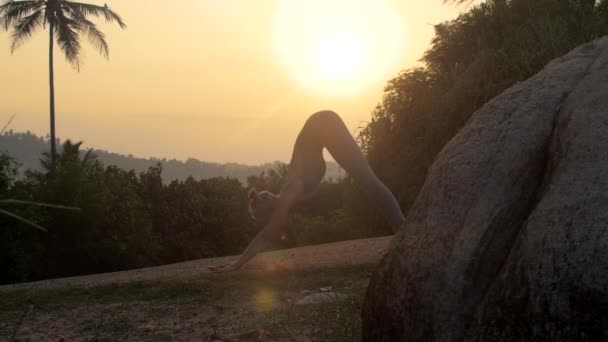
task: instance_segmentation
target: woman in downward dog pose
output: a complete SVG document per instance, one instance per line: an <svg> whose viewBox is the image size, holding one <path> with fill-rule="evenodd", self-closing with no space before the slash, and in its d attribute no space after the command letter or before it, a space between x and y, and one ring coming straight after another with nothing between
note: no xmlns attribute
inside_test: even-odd
<svg viewBox="0 0 608 342"><path fill-rule="evenodd" d="M393 195L375 175L368 164L365 158L340 117L333 111L322 111L312 114L300 132L296 140L291 160L289 164L285 182L282 187L279 196L266 191L258 192L254 189L249 192L250 202L250 213L259 225L264 226L238 259L223 265L209 266L210 271L222 272L235 270L239 268L264 249L275 239L281 235L281 231L286 227L290 210L300 201L311 196L323 179L326 169L323 153L323 148L327 149L338 164L357 182L379 207L395 232L400 228L405 219L397 201Z"/></svg>

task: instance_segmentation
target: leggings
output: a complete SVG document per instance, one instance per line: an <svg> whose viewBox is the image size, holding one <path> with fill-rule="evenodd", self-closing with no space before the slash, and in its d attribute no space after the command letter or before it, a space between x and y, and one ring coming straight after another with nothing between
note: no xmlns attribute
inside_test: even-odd
<svg viewBox="0 0 608 342"><path fill-rule="evenodd" d="M325 162L323 158L323 148L327 149L336 162L363 188L365 192L379 208L395 232L399 229L405 220L404 216L396 199L384 184L379 180L371 169L360 149L351 135L341 118L334 111L321 111L311 115L300 132L296 140L290 165L290 171L287 178L298 177L303 180L306 190L311 192L320 184L325 172Z"/></svg>

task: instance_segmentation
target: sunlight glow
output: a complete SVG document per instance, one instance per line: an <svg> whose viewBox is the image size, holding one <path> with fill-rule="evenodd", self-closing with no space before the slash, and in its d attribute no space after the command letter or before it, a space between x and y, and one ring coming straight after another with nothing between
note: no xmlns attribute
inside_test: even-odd
<svg viewBox="0 0 608 342"><path fill-rule="evenodd" d="M364 63L364 55L366 48L361 41L353 34L349 32L335 32L319 39L318 45L314 51L316 63L318 63L318 69L321 74L328 79L335 80L349 78L356 74L361 68Z"/></svg>
<svg viewBox="0 0 608 342"><path fill-rule="evenodd" d="M256 305L257 310L261 312L266 312L271 310L275 308L277 304L277 300L275 291L265 288L263 288L258 290L254 296L254 300Z"/></svg>
<svg viewBox="0 0 608 342"><path fill-rule="evenodd" d="M328 95L354 95L374 85L383 84L403 58L404 50L405 29L402 20L388 0L362 0L354 2L349 0L316 0L302 1L280 0L273 19L273 48L278 60L291 78L302 87L319 94Z"/></svg>

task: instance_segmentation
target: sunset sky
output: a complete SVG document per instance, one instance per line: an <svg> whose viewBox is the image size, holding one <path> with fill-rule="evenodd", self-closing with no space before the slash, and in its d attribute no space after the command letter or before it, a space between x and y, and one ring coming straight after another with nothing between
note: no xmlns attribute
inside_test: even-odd
<svg viewBox="0 0 608 342"><path fill-rule="evenodd" d="M185 0L169 1L149 0L107 0L108 5L122 16L129 27L123 31L113 24L100 24L110 46L110 59L106 61L84 40L82 69L77 73L58 52L55 66L56 90L57 136L85 142L85 146L144 157L159 157L254 164L277 160L288 161L296 134L309 114L320 109L332 109L341 114L353 134L371 117L370 112L380 100L385 82L402 70L415 65L433 37L433 25L456 17L463 7L443 5L441 0L416 1L412 0ZM16 131L31 131L40 135L48 134L48 31L39 31L11 56L10 49L10 33L0 30L0 124L4 124L12 115L16 116L10 127ZM105 1L89 1L103 6Z"/></svg>

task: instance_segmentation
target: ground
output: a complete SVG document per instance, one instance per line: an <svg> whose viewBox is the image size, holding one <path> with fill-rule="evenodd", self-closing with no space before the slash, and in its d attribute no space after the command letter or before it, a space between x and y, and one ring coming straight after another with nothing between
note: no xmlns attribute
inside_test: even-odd
<svg viewBox="0 0 608 342"><path fill-rule="evenodd" d="M357 240L264 253L257 257L240 271L215 275L207 271L207 265L221 263L231 257L207 259L138 270L51 280L0 287L0 341L258 341L355 341L360 339L360 309L371 272L386 250L391 237ZM322 292L332 299L317 304L298 304L302 299Z"/></svg>

